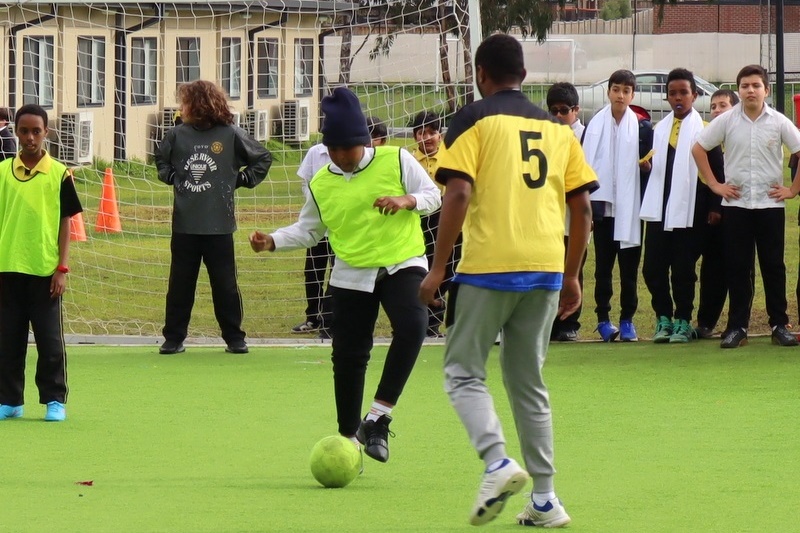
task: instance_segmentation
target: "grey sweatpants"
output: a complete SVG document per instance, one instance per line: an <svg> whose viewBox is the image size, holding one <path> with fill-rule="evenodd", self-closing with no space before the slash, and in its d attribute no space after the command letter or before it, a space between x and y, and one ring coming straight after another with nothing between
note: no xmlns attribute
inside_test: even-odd
<svg viewBox="0 0 800 533"><path fill-rule="evenodd" d="M453 322L447 329L444 369L445 373L445 390L467 431L473 446L487 465L506 456L505 439L486 381L486 361L498 333L502 330L500 360L504 383L510 403L526 468L533 478L535 492L553 491L553 431L548 392L541 373L546 356L550 332L558 308L559 292L544 290L525 292L505 292L458 284L448 303Z"/></svg>

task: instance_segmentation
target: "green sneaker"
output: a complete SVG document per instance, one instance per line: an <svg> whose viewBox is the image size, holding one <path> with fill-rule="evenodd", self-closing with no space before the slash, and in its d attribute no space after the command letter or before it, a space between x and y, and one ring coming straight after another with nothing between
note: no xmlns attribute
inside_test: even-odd
<svg viewBox="0 0 800 533"><path fill-rule="evenodd" d="M671 320L664 316L660 316L657 321L656 330L653 339L653 343L668 343L673 333L673 324Z"/></svg>
<svg viewBox="0 0 800 533"><path fill-rule="evenodd" d="M685 320L680 319L675 322L672 335L669 338L669 343L687 343L691 340L693 333L693 327Z"/></svg>

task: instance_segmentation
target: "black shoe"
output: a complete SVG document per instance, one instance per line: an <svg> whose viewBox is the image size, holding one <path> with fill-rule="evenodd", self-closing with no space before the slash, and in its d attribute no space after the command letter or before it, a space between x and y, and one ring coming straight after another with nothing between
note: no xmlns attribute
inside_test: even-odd
<svg viewBox="0 0 800 533"><path fill-rule="evenodd" d="M558 342L572 342L577 341L578 335L576 330L561 330L551 337L551 340Z"/></svg>
<svg viewBox="0 0 800 533"><path fill-rule="evenodd" d="M317 331L320 327L320 323L311 320L307 320L291 328L291 334L297 334L312 333Z"/></svg>
<svg viewBox="0 0 800 533"><path fill-rule="evenodd" d="M239 341L235 341L228 344L224 352L230 353L237 354L245 354L249 353L249 349L244 339Z"/></svg>
<svg viewBox="0 0 800 533"><path fill-rule="evenodd" d="M366 455L380 462L387 462L389 458L388 437L394 435L389 429L389 425L392 419L389 415L381 415L377 421L372 421L362 420L356 434L358 441L363 444Z"/></svg>
<svg viewBox="0 0 800 533"><path fill-rule="evenodd" d="M186 350L182 342L167 340L160 346L159 352L160 354L169 355L173 354L182 353Z"/></svg>
<svg viewBox="0 0 800 533"><path fill-rule="evenodd" d="M698 326L694 331L695 338L702 339L712 339L714 336L713 328L711 328L704 326Z"/></svg>
<svg viewBox="0 0 800 533"><path fill-rule="evenodd" d="M432 328L428 327L426 331L426 338L433 339L440 338L444 338L445 334L439 331L438 327L436 328Z"/></svg>
<svg viewBox="0 0 800 533"><path fill-rule="evenodd" d="M797 337L787 330L786 326L775 326L772 330L772 344L783 346L798 346L798 341Z"/></svg>
<svg viewBox="0 0 800 533"><path fill-rule="evenodd" d="M324 340L328 340L332 339L332 336L329 328L327 328L323 327L319 329L318 338Z"/></svg>
<svg viewBox="0 0 800 533"><path fill-rule="evenodd" d="M737 328L735 329L729 330L724 334L723 339L720 345L721 348L737 348L747 344L748 340L746 331L742 328Z"/></svg>

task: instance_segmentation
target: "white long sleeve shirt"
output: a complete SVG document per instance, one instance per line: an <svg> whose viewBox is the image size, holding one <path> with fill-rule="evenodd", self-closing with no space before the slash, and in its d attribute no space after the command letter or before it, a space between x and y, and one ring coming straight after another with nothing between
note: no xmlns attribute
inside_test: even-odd
<svg viewBox="0 0 800 533"><path fill-rule="evenodd" d="M276 251L308 248L320 241L328 230L321 218L317 205L309 195L301 210L298 221L291 225L277 230L271 235L274 241ZM400 161L403 186L407 194L412 195L416 201L415 212L428 215L441 207L441 193L426 171L412 155L404 150L400 150ZM373 293L380 268L364 268L354 267L337 257L329 280L330 286ZM390 276L403 268L415 267L428 268L428 263L424 254L393 265L384 266ZM349 180L365 168L372 161L375 152L373 148L365 148L363 157L354 173L345 173L331 161L330 165L333 172L342 173L344 179Z"/></svg>

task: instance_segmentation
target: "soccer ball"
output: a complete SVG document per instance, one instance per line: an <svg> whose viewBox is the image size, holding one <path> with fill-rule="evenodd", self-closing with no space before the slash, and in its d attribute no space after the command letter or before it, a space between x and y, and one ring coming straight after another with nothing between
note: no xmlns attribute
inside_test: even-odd
<svg viewBox="0 0 800 533"><path fill-rule="evenodd" d="M361 466L361 453L351 440L339 435L325 437L317 442L312 450L310 458L310 466L312 474L319 483L328 488L339 488L344 487L354 480L359 474Z"/></svg>

